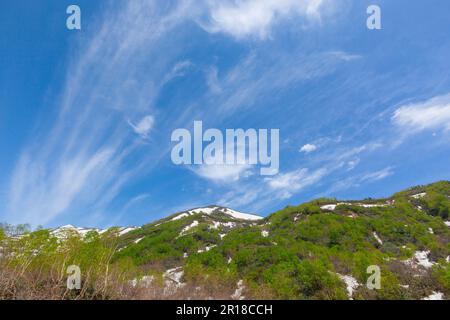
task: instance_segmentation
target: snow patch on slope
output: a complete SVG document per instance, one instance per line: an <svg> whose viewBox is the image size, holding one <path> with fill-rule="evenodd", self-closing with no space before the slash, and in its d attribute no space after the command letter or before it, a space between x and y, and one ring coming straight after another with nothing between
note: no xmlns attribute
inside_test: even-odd
<svg viewBox="0 0 450 320"><path fill-rule="evenodd" d="M360 285L357 280L353 277L349 275L342 275L338 273L339 274L337 274L346 285L346 287L349 299L352 300L353 293L356 288Z"/></svg>
<svg viewBox="0 0 450 320"><path fill-rule="evenodd" d="M330 204L322 205L320 208L323 210L334 211L338 205L347 205L360 206L365 208L384 207L388 205L387 203L372 204L356 203L341 202L334 204Z"/></svg>
<svg viewBox="0 0 450 320"><path fill-rule="evenodd" d="M415 199L419 199L424 197L428 194L425 192L421 193L419 193L417 194L411 195L411 197Z"/></svg>
<svg viewBox="0 0 450 320"><path fill-rule="evenodd" d="M199 222L196 220L194 220L191 224L183 228L180 234L181 235L185 234L187 232L191 229L199 225Z"/></svg>
<svg viewBox="0 0 450 320"><path fill-rule="evenodd" d="M63 238L67 236L67 235L71 233L75 233L82 237L85 237L89 232L94 231L99 233L103 233L107 231L107 229L103 230L94 228L88 228L76 227L74 226L69 224L52 230L51 229L50 234L58 238Z"/></svg>
<svg viewBox="0 0 450 320"><path fill-rule="evenodd" d="M229 208L223 208L224 213L225 213L237 219L244 220L259 220L264 219L261 217L256 215L245 213L239 212Z"/></svg>
<svg viewBox="0 0 450 320"><path fill-rule="evenodd" d="M137 229L139 228L137 227L127 227L119 229L119 236L121 236Z"/></svg>
<svg viewBox="0 0 450 320"><path fill-rule="evenodd" d="M216 206L212 206L210 207L204 207L192 209L188 211L183 212L171 219L171 221L178 220L185 217L191 216L197 214L201 214L210 215L217 211L218 212L228 215L236 219L241 220L247 220L254 221L263 219L264 218L253 214L244 213L228 208Z"/></svg>
<svg viewBox="0 0 450 320"><path fill-rule="evenodd" d="M381 240L376 232L373 232L373 235L377 241L380 245L383 245L383 241Z"/></svg>
<svg viewBox="0 0 450 320"><path fill-rule="evenodd" d="M427 297L426 297L421 300L444 300L444 296L443 293L439 292L437 292L433 291L433 293Z"/></svg>
<svg viewBox="0 0 450 320"><path fill-rule="evenodd" d="M432 267L435 263L429 260L428 257L430 251L416 251L413 258L409 259L405 261L406 264L411 266L414 267L420 266L426 269L428 269Z"/></svg>

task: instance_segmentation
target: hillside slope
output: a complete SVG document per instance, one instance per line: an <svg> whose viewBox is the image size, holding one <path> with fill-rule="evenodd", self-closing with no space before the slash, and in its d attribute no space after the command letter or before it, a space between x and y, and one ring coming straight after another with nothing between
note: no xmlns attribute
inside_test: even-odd
<svg viewBox="0 0 450 320"><path fill-rule="evenodd" d="M213 298L232 299L255 298L278 299L450 299L450 182L443 181L425 186L420 186L399 192L386 199L368 199L361 201L339 201L335 199L319 199L297 206L289 206L264 218L239 213L230 209L217 206L193 209L138 228L116 229L116 242L114 254L108 263L138 269L131 284L133 288L146 289L161 286L160 298ZM381 287L372 291L365 285L371 274L368 270L369 265L379 267L381 274ZM112 231L90 232L101 238L109 236Z"/></svg>
<svg viewBox="0 0 450 320"><path fill-rule="evenodd" d="M387 199L371 199L363 201L338 201L334 199L320 199L297 206L288 207L260 220L248 221L244 220L238 221L219 212L215 215L200 211L192 215L183 214L144 226L121 237L121 248L115 259L130 257L136 264L155 271L177 268L184 271L183 279L205 285L214 277L229 282L229 286L240 284L251 297L298 299L308 298L325 299L398 299L421 299L429 296L450 297L450 270L449 266L450 244L449 212L450 208L450 182L439 182L431 185L416 187L398 193ZM368 277L367 268L370 264L381 268L381 290L369 290L365 285Z"/></svg>

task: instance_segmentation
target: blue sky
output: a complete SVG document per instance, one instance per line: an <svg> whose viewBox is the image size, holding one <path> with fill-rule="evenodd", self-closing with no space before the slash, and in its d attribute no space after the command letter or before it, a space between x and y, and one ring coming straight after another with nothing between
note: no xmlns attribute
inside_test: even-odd
<svg viewBox="0 0 450 320"><path fill-rule="evenodd" d="M0 221L50 226L70 223L83 226L140 225L184 209L212 204L225 205L241 211L266 215L289 204L296 204L321 196L348 198L382 197L409 186L450 178L450 18L450 3L446 0L424 1L337 0L185 1L32 1L17 0L0 3ZM207 128L280 128L280 173L274 177L259 176L257 168L245 166L226 171L215 168L176 166L171 161L171 132L178 128L192 129L194 120L201 120ZM66 9L71 3L81 7L82 30L66 29ZM366 29L367 7L372 4L380 5L382 15L382 30Z"/></svg>

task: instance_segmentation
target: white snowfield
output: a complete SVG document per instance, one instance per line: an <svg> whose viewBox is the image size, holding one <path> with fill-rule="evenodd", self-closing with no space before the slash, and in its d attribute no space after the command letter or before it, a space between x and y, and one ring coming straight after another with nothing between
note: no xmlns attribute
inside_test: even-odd
<svg viewBox="0 0 450 320"><path fill-rule="evenodd" d="M137 229L139 228L136 227L127 227L123 228L120 228L119 231L119 235L121 236Z"/></svg>
<svg viewBox="0 0 450 320"><path fill-rule="evenodd" d="M263 219L263 217L251 214L239 212L229 208L224 208L225 213L237 219L246 220L259 220Z"/></svg>
<svg viewBox="0 0 450 320"><path fill-rule="evenodd" d="M187 217L191 214L185 213L181 213L183 214L180 214L171 219L170 221L175 221L181 219L185 217Z"/></svg>
<svg viewBox="0 0 450 320"><path fill-rule="evenodd" d="M429 260L428 256L430 252L431 251L416 251L413 258L404 261L404 263L411 266L415 268L418 266L420 266L426 269L428 269L432 267L435 263Z"/></svg>
<svg viewBox="0 0 450 320"><path fill-rule="evenodd" d="M375 231L374 233L373 231L373 235L377 241L380 245L383 245L383 242Z"/></svg>
<svg viewBox="0 0 450 320"><path fill-rule="evenodd" d="M424 197L428 194L425 192L421 193L419 193L417 194L411 195L412 198L419 199Z"/></svg>
<svg viewBox="0 0 450 320"><path fill-rule="evenodd" d="M183 235L191 229L199 225L199 222L196 220L194 220L191 224L183 228L180 234L181 235Z"/></svg>
<svg viewBox="0 0 450 320"><path fill-rule="evenodd" d="M334 211L338 204L327 204L329 205L324 205L320 207L323 210L327 210Z"/></svg>
<svg viewBox="0 0 450 320"><path fill-rule="evenodd" d="M140 237L142 238L139 238L135 240L134 241L135 244L139 243L140 241L144 239L144 237Z"/></svg>
<svg viewBox="0 0 450 320"><path fill-rule="evenodd" d="M213 221L213 223L214 224L210 225L210 229L218 229L220 226L225 227L232 229L232 228L236 227L236 223L234 222L225 222L227 223L217 221Z"/></svg>
<svg viewBox="0 0 450 320"><path fill-rule="evenodd" d="M68 233L75 233L82 237L85 237L89 232L94 231L100 233L98 234L102 234L109 230L109 229L88 228L78 227L69 224L52 230L50 232L52 235L58 238L62 238L66 237ZM136 227L122 227L118 229L118 235L121 236L125 234L134 230L139 229Z"/></svg>
<svg viewBox="0 0 450 320"><path fill-rule="evenodd" d="M324 210L334 211L338 205L349 205L365 207L365 208L382 207L388 206L388 204L387 203L373 204L354 203L341 202L338 202L340 203L323 205L320 207L323 211Z"/></svg>
<svg viewBox="0 0 450 320"><path fill-rule="evenodd" d="M197 214L201 214L210 215L217 210L224 214L228 215L236 219L243 220L247 220L254 221L263 219L263 217L251 214L241 212L228 208L216 206L212 206L210 207L204 207L192 209L188 211L179 214L171 219L171 221L179 220L180 219Z"/></svg>
<svg viewBox="0 0 450 320"><path fill-rule="evenodd" d="M82 237L85 237L88 232L95 231L101 233L105 232L107 230L102 230L94 228L88 228L76 227L72 225L69 224L52 230L51 229L50 234L58 238L62 238L66 236L69 233L75 233Z"/></svg>

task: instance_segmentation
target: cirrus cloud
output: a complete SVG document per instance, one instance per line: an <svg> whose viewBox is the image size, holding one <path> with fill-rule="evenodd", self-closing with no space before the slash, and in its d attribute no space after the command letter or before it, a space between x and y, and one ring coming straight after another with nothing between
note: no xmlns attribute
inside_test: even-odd
<svg viewBox="0 0 450 320"><path fill-rule="evenodd" d="M397 109L394 113L392 120L396 126L406 130L410 133L414 133L428 129L439 129L450 130L450 94L435 97L427 101L403 106Z"/></svg>
<svg viewBox="0 0 450 320"><path fill-rule="evenodd" d="M206 30L212 33L216 33L220 32L229 34L236 38L255 37L262 39L266 39L270 33L271 27L275 24L282 18L286 18L292 16L301 16L307 19L319 19L324 0L248 0L246 1L214 1L210 2L210 15L208 23L202 25Z"/></svg>

